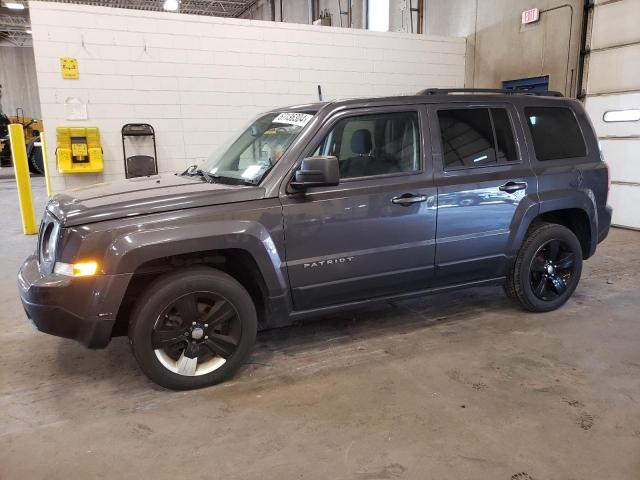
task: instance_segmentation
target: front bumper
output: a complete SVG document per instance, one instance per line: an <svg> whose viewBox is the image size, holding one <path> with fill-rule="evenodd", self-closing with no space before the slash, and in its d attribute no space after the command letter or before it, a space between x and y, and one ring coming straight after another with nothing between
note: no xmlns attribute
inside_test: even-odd
<svg viewBox="0 0 640 480"><path fill-rule="evenodd" d="M74 339L90 348L103 348L109 343L119 306L131 278L131 274L113 275L98 275L90 277L74 278L53 274L41 273L36 256L30 256L23 264L18 274L18 284L21 300L27 316L39 331L57 336Z"/></svg>

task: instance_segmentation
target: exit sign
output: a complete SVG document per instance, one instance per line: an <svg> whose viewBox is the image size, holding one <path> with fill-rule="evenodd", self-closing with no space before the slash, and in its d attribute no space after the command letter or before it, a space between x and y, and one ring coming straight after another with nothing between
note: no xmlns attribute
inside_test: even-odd
<svg viewBox="0 0 640 480"><path fill-rule="evenodd" d="M536 22L539 20L539 9L537 8L532 8L534 9L529 9L522 12L521 22L524 25L531 23Z"/></svg>

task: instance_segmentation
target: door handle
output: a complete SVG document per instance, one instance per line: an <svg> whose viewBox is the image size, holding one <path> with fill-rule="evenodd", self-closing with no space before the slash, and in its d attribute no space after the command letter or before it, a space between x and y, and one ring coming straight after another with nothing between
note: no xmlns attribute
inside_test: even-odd
<svg viewBox="0 0 640 480"><path fill-rule="evenodd" d="M509 193L513 193L517 191L526 189L527 187L527 183L525 182L516 182L510 181L498 187L500 191L503 191Z"/></svg>
<svg viewBox="0 0 640 480"><path fill-rule="evenodd" d="M426 201L427 197L423 195L416 195L408 193L399 196L393 197L391 201L394 204L404 206L409 206L416 203L420 203Z"/></svg>

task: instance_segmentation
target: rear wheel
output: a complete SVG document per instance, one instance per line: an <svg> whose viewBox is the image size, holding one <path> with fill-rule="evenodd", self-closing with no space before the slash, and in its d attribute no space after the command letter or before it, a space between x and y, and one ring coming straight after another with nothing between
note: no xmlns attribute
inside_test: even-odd
<svg viewBox="0 0 640 480"><path fill-rule="evenodd" d="M525 309L535 312L543 312L556 309L563 305L571 296L577 287L581 275L582 263L582 249L579 241L572 231L562 225L541 223L531 230L520 250L505 284L505 290L510 298L517 300Z"/></svg>
<svg viewBox="0 0 640 480"><path fill-rule="evenodd" d="M162 386L174 389L193 389L216 384L230 377L250 355L257 331L257 318L252 299L242 285L226 273L211 268L200 267L181 270L160 277L151 284L139 300L132 314L129 330L129 336L134 355L144 373L152 380Z"/></svg>

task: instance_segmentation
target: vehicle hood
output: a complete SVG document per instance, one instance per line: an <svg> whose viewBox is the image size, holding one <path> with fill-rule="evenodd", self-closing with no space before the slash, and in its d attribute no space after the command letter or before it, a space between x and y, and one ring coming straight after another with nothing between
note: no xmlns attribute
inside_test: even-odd
<svg viewBox="0 0 640 480"><path fill-rule="evenodd" d="M196 177L188 177L171 174L162 174L154 176L137 178L98 184L66 191L53 197L48 206L49 210L66 226L73 226L126 217L206 206L239 202L263 198L265 193L264 188L252 186L207 183Z"/></svg>

